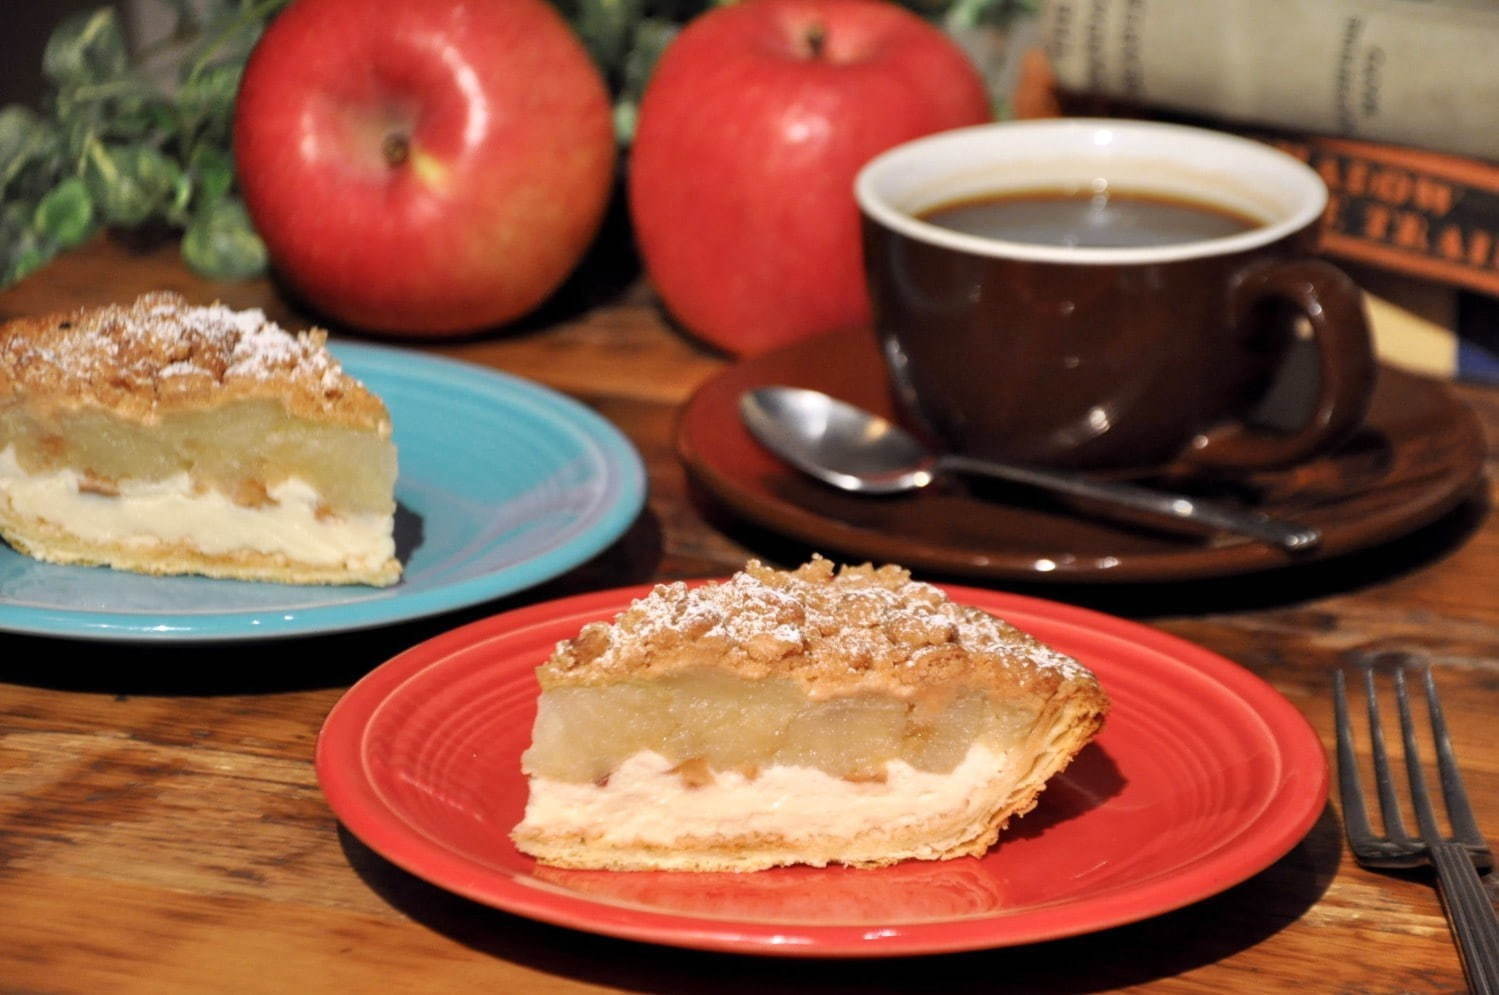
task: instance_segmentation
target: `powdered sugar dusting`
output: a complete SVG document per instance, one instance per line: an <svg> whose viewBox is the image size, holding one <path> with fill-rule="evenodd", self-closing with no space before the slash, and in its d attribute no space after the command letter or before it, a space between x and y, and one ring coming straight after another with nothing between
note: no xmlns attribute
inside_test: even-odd
<svg viewBox="0 0 1499 995"><path fill-rule="evenodd" d="M1062 680L1092 678L1081 664L983 611L953 603L935 586L915 581L901 567L849 567L835 573L832 563L819 557L794 572L776 571L754 562L725 582L692 588L682 583L664 584L635 602L610 625L598 623L585 627L576 639L561 643L547 668L579 679L681 664L710 650L720 664L754 677L783 672L814 686L877 684L911 690L925 683L963 679L965 669L1031 671Z"/></svg>
<svg viewBox="0 0 1499 995"><path fill-rule="evenodd" d="M340 366L325 348L326 334L320 331L292 334L268 319L260 309L236 310L220 304L193 306L178 294L162 292L144 295L129 305L103 307L64 317L33 335L9 337L0 342L6 361L35 379L59 383L71 381L148 393L177 389L177 381L210 381L216 384L291 378L334 399L349 386Z"/></svg>

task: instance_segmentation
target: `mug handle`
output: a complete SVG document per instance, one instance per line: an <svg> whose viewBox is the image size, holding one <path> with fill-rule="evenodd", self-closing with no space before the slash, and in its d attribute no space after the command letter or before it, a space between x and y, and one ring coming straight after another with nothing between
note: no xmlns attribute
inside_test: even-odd
<svg viewBox="0 0 1499 995"><path fill-rule="evenodd" d="M1317 396L1311 415L1301 427L1286 433L1236 424L1197 438L1181 459L1195 467L1228 470L1271 469L1291 465L1339 444L1364 420L1372 396L1377 368L1371 336L1366 321L1361 288L1337 267L1313 258L1264 263L1241 274L1230 296L1232 320L1247 321L1256 305L1273 298L1285 301L1296 307L1309 323L1319 362Z"/></svg>

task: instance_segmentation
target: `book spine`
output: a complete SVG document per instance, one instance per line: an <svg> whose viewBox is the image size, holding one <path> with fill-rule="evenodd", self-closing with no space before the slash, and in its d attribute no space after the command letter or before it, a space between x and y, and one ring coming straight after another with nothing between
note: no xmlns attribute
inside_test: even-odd
<svg viewBox="0 0 1499 995"><path fill-rule="evenodd" d="M1499 164L1390 145L1318 136L1292 136L1247 132L1307 162L1322 178L1330 191L1321 246L1327 254L1499 297Z"/></svg>
<svg viewBox="0 0 1499 995"><path fill-rule="evenodd" d="M1288 130L1362 138L1499 160L1499 5L1418 2L1414 0L1048 0L1040 13L1043 39L1052 68L1063 89Z"/></svg>

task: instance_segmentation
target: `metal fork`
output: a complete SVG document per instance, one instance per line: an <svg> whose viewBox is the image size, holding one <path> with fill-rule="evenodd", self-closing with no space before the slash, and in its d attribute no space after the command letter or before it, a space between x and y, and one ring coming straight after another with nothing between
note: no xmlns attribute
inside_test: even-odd
<svg viewBox="0 0 1499 995"><path fill-rule="evenodd" d="M1362 866L1379 869L1432 866L1436 869L1438 891L1460 954L1470 991L1484 995L1499 995L1499 919L1478 874L1493 869L1493 857L1475 821L1457 766L1430 668L1424 668L1424 682L1442 792L1453 835L1443 838L1436 822L1418 752L1404 669L1396 668L1394 682L1412 804L1420 833L1410 837L1402 820L1385 748L1372 664L1361 665L1366 702L1376 785L1384 827L1383 837L1372 829L1366 812L1349 719L1346 683L1342 670L1335 673L1335 709L1340 797L1346 834L1356 861Z"/></svg>

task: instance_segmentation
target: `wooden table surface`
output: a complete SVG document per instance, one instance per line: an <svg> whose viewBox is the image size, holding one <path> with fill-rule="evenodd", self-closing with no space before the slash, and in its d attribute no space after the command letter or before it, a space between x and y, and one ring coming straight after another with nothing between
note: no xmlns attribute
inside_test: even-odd
<svg viewBox="0 0 1499 995"><path fill-rule="evenodd" d="M625 256L604 251L545 314L512 329L458 344L411 345L527 376L580 398L617 424L642 452L649 474L648 508L623 538L593 561L543 586L469 611L376 631L234 647L148 649L0 634L0 992L318 991L661 992L858 992L873 991L1448 992L1462 989L1461 973L1436 894L1424 875L1388 876L1356 868L1344 849L1337 805L1330 803L1306 839L1267 870L1207 901L1142 923L1027 947L902 960L788 961L685 951L593 936L532 922L455 897L395 868L342 829L316 786L313 741L326 714L349 684L397 652L460 621L570 593L664 578L723 575L754 554L790 566L807 551L736 525L693 496L669 443L676 407L725 361L667 327ZM1298 707L1331 745L1330 677L1337 667L1384 656L1429 662L1436 670L1479 820L1499 838L1499 523L1489 512L1493 483L1480 496L1433 524L1383 546L1291 572L1177 585L1009 588L1140 619L1217 651L1265 678ZM306 321L268 281L209 285L182 269L172 246L143 249L100 240L55 262L0 296L0 318L125 299L152 288L178 289L195 301L259 307L296 328ZM1499 432L1499 391L1456 387L1477 412L1488 436L1490 482Z"/></svg>

